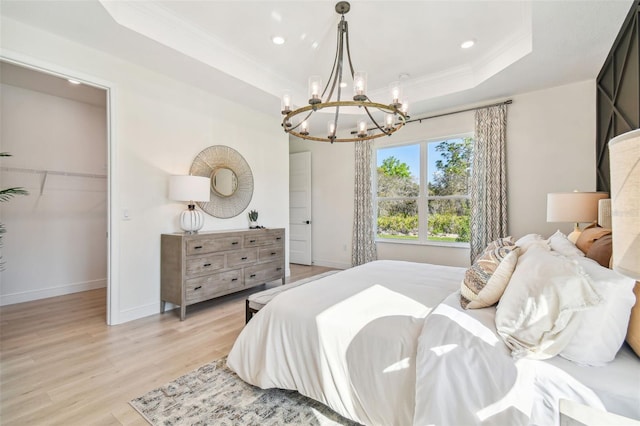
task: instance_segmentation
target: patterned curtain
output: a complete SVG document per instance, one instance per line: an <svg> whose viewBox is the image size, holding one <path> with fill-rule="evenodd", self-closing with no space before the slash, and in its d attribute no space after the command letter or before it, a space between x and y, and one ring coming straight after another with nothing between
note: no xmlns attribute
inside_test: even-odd
<svg viewBox="0 0 640 426"><path fill-rule="evenodd" d="M354 214L352 248L352 265L355 266L369 262L377 259L374 231L372 180L372 155L373 143L370 141L360 141L355 143L355 177L354 200Z"/></svg>
<svg viewBox="0 0 640 426"><path fill-rule="evenodd" d="M505 152L507 105L500 105L477 110L475 114L475 139L473 153L472 175L470 192L471 200L471 232L470 251L471 263L481 253L489 242L506 235L507 229L507 192L505 168L506 157Z"/></svg>

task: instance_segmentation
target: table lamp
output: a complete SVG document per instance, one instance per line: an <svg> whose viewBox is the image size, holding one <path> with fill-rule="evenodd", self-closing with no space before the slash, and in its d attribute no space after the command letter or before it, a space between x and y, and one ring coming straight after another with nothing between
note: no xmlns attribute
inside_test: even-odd
<svg viewBox="0 0 640 426"><path fill-rule="evenodd" d="M180 220L181 228L188 234L196 233L204 226L204 218L203 213L195 209L195 202L208 202L210 199L210 180L206 177L186 175L170 176L169 187L169 199L177 201L188 201L188 208L181 213Z"/></svg>
<svg viewBox="0 0 640 426"><path fill-rule="evenodd" d="M547 222L570 222L575 223L574 231L566 237L575 244L581 232L579 223L592 222L598 219L598 204L599 200L608 198L608 193L604 192L585 192L573 191L575 192L551 193L547 194Z"/></svg>
<svg viewBox="0 0 640 426"><path fill-rule="evenodd" d="M622 274L633 279L640 280L640 128L612 138L608 144L610 158L611 180L611 194L613 263L613 269Z"/></svg>

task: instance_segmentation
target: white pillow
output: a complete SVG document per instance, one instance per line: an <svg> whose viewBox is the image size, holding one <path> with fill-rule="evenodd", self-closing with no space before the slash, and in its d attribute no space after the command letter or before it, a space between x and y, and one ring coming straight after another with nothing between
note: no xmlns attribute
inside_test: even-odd
<svg viewBox="0 0 640 426"><path fill-rule="evenodd" d="M499 334L512 351L512 355L516 358L526 357L536 359L550 358L561 352L570 342L578 328L580 311L592 308L602 301L592 287L589 279L576 262L553 251L548 251L540 246L532 246L519 259L510 281L498 305L496 313L496 327Z"/></svg>
<svg viewBox="0 0 640 426"><path fill-rule="evenodd" d="M520 248L520 255L524 254L530 247L534 245L538 245L542 246L548 250L550 250L549 244L546 239L544 239L540 234L528 234L522 237L515 242L515 245Z"/></svg>
<svg viewBox="0 0 640 426"><path fill-rule="evenodd" d="M602 304L592 309L583 312L581 321L576 333L560 355L579 364L598 366L602 365L613 360L624 342L631 311L635 301L633 290L636 280L625 277L610 269L603 267L593 260L588 258L580 258L576 260L589 276L596 291L603 300Z"/></svg>
<svg viewBox="0 0 640 426"><path fill-rule="evenodd" d="M567 236L558 230L548 239L548 243L552 250L556 251L565 256L570 257L575 256L584 257L585 255L576 245L567 239Z"/></svg>

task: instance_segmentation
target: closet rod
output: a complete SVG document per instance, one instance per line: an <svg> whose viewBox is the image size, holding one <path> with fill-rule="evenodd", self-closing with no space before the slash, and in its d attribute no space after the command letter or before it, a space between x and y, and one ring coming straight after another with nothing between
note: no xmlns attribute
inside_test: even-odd
<svg viewBox="0 0 640 426"><path fill-rule="evenodd" d="M487 105L484 105L465 109L448 112L429 116L411 119L406 121L406 123L418 122L420 123L424 120L446 116L465 112L502 105L508 105L513 103L513 99L509 99L504 101Z"/></svg>
<svg viewBox="0 0 640 426"><path fill-rule="evenodd" d="M35 169L8 167L2 166L1 169L2 171L17 172L37 174L54 175L77 177L96 178L100 179L107 178L106 175L83 173L48 170Z"/></svg>

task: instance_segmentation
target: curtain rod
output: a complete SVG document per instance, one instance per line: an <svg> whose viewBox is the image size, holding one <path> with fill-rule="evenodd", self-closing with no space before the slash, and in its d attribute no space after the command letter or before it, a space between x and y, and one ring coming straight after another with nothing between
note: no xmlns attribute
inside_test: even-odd
<svg viewBox="0 0 640 426"><path fill-rule="evenodd" d="M424 120L426 120L446 116L465 112L502 105L508 105L513 103L513 99L508 99L508 100L492 104L474 107L455 111L448 112L430 116L423 117L407 120L406 124L418 121L420 124Z"/></svg>

